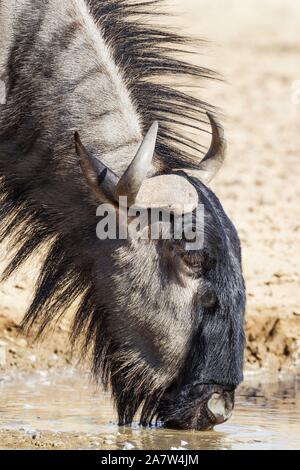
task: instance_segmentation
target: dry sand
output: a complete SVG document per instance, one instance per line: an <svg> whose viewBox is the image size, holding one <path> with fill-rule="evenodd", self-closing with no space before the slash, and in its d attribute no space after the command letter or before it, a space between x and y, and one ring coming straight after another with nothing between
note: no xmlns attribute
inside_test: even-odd
<svg viewBox="0 0 300 470"><path fill-rule="evenodd" d="M248 290L248 299L246 329L247 337L246 366L247 370L266 370L273 372L295 373L300 367L300 308L298 304L299 280L299 199L300 105L293 93L293 83L300 79L300 3L296 0L173 0L171 10L181 14L175 21L176 29L208 39L212 43L194 60L217 71L225 78L225 82L211 84L208 89L196 91L201 97L221 108L225 116L224 123L228 141L228 155L226 165L215 181L213 187L237 226L242 240L245 276ZM19 275L0 287L0 339L6 342L7 361L2 370L44 367L55 367L71 362L67 338L68 322L62 322L44 344L36 346L19 334L17 326L31 297L38 261L32 260ZM7 255L3 246L0 255L3 262Z"/></svg>

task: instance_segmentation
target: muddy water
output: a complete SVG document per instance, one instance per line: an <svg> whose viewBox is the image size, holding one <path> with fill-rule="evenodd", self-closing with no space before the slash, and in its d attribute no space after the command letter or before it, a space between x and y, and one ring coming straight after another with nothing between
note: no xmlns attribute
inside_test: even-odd
<svg viewBox="0 0 300 470"><path fill-rule="evenodd" d="M0 377L0 448L62 448L120 449L127 448L164 450L182 447L188 449L287 449L300 448L300 386L295 382L262 385L258 383L246 384L240 389L233 418L227 423L217 427L212 432L184 432L161 429L142 429L136 424L131 428L118 428L115 419L115 415L111 406L109 396L98 390L91 384L86 376L72 369L54 372L40 371L30 374L20 374Z"/></svg>

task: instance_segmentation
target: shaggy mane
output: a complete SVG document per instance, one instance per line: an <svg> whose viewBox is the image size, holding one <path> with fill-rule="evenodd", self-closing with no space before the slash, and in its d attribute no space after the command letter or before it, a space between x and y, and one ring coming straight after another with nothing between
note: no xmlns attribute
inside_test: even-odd
<svg viewBox="0 0 300 470"><path fill-rule="evenodd" d="M204 79L214 79L218 78L216 73L206 68L193 65L189 62L178 59L176 55L188 55L192 53L191 47L194 41L190 38L171 32L164 28L155 28L149 24L149 16L157 19L165 13L159 12L157 8L165 0L152 0L148 1L134 0L88 0L92 12L114 54L114 59L124 73L127 84L142 120L144 131L148 130L153 121L158 120L160 124L160 128L156 153L159 160L166 171L183 167L197 168L201 159L201 154L205 153L205 147L186 135L188 132L207 131L201 127L203 123L207 129L207 123L206 112L216 112L215 107L179 90L176 86L168 86L164 83L170 79L177 79L177 83L180 88L183 79L198 80L198 85ZM158 82L157 77L163 77L163 83Z"/></svg>

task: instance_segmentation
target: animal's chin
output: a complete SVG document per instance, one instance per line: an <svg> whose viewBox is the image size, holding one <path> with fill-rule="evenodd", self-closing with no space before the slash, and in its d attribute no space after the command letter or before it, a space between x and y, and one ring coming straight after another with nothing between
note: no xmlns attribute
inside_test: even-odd
<svg viewBox="0 0 300 470"><path fill-rule="evenodd" d="M169 409L164 410L164 413L160 415L160 419L162 423L165 427L173 429L190 430L194 429L195 430L205 431L213 428L215 424L206 407L205 403L196 405L192 404L187 405L184 409L178 409L175 413L174 409Z"/></svg>
<svg viewBox="0 0 300 470"><path fill-rule="evenodd" d="M215 426L207 416L205 411L201 411L197 410L197 412L189 419L183 419L179 417L177 418L166 419L163 423L165 427L172 429L185 430L191 430L206 431L211 430Z"/></svg>

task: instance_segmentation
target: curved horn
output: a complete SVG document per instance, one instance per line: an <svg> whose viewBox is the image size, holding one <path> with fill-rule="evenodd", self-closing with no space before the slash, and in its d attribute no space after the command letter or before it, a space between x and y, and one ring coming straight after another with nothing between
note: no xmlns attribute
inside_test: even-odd
<svg viewBox="0 0 300 470"><path fill-rule="evenodd" d="M158 123L156 120L150 128L145 137L136 155L117 185L115 193L115 198L122 196L127 196L129 205L133 204L144 180L146 179L152 163L156 144L158 129Z"/></svg>
<svg viewBox="0 0 300 470"><path fill-rule="evenodd" d="M155 148L158 130L158 124L156 120L150 128L141 144L137 153L133 160L123 175L120 179L117 175L99 160L95 157L89 154L80 139L78 132L75 133L75 139L76 151L80 159L80 164L83 173L90 187L97 193L103 193L111 199L118 201L120 196L127 196L129 206L133 204L140 189L151 167Z"/></svg>
<svg viewBox="0 0 300 470"><path fill-rule="evenodd" d="M118 183L119 179L117 175L99 160L88 153L86 149L82 143L78 132L75 133L75 141L76 151L80 159L80 165L83 173L90 187L97 193L102 192L111 199L115 198L114 197L115 189Z"/></svg>
<svg viewBox="0 0 300 470"><path fill-rule="evenodd" d="M200 167L201 171L206 173L205 182L208 183L214 178L224 163L226 151L226 145L223 127L217 124L213 116L209 113L207 113L212 129L212 140L210 148L205 156L201 162Z"/></svg>
<svg viewBox="0 0 300 470"><path fill-rule="evenodd" d="M178 171L183 171L192 176L201 180L203 183L208 184L216 175L222 166L225 159L226 145L223 128L217 124L213 116L209 113L207 113L212 129L212 140L211 145L207 153L201 162L198 169L182 169Z"/></svg>

